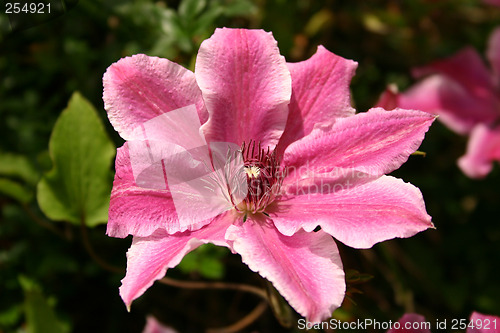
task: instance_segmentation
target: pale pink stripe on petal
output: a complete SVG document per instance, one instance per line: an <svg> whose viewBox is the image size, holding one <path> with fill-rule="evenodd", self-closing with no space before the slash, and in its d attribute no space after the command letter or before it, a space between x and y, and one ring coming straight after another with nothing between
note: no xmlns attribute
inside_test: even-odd
<svg viewBox="0 0 500 333"><path fill-rule="evenodd" d="M478 124L472 131L469 140L466 154L459 159L458 164L462 171L468 176L472 178L484 178L492 169L494 161L500 161L500 125L493 128L485 124Z"/></svg>
<svg viewBox="0 0 500 333"><path fill-rule="evenodd" d="M431 333L430 329L427 328L427 322L424 316L417 314L412 313L404 314L398 322L400 325L400 329L389 329L386 333L404 332L409 333Z"/></svg>
<svg viewBox="0 0 500 333"><path fill-rule="evenodd" d="M355 248L369 248L376 243L397 237L405 238L432 227L431 217L427 214L421 192L418 188L397 178L387 176L383 176L373 181L354 177L340 183L331 183L329 179L323 181L319 179L310 182L319 185L319 189L315 186L309 187L301 185L294 189L288 184L288 193L278 200L274 208L267 210L279 231L286 235L291 235L302 228L307 231L314 230L318 225L326 232L345 244Z"/></svg>
<svg viewBox="0 0 500 333"><path fill-rule="evenodd" d="M133 301L142 295L155 281L164 277L168 268L172 268L179 264L183 257L188 253L204 243L212 243L219 246L227 246L224 236L228 227L233 221L231 214L227 213L218 217L209 225L197 231L180 233L170 235L162 230L158 230L152 235L148 237L134 237L132 244L127 253L127 272L122 282L120 289L120 294L128 309Z"/></svg>
<svg viewBox="0 0 500 333"><path fill-rule="evenodd" d="M337 118L351 116L356 112L351 106L349 86L357 65L354 61L345 59L326 50L323 46L319 46L316 53L308 60L301 62L287 64L292 77L292 95L286 127L280 142L281 150L291 143L309 134L314 128L331 126Z"/></svg>
<svg viewBox="0 0 500 333"><path fill-rule="evenodd" d="M208 116L201 97L201 92L196 83L194 73L177 64L165 59L140 54L121 59L109 67L103 77L104 90L103 98L110 122L118 133L126 140L137 139L134 135L134 130L145 122L166 112L195 104L202 124L205 122Z"/></svg>
<svg viewBox="0 0 500 333"><path fill-rule="evenodd" d="M425 112L398 109L390 111L377 108L351 117L338 119L330 131L326 132L317 130L306 137L292 144L286 149L283 162L289 169L291 179L299 177L306 170L322 173L327 173L339 168L346 169L352 168L373 175L380 175L388 173L398 168L407 160L409 155L419 148L425 134L435 117Z"/></svg>
<svg viewBox="0 0 500 333"><path fill-rule="evenodd" d="M495 316L491 315L487 315L477 312L473 312L471 315L469 324L471 324L475 327L468 327L466 333L500 333L500 317Z"/></svg>
<svg viewBox="0 0 500 333"><path fill-rule="evenodd" d="M208 122L202 127L208 142L230 142L240 145L243 141L260 140L263 147L269 146L274 147L282 134L286 123L291 92L291 78L284 58L280 55L277 44L272 35L261 30L229 29L225 28L216 30L213 36L202 43L197 58L195 74L197 82L201 89L210 116Z"/></svg>
<svg viewBox="0 0 500 333"><path fill-rule="evenodd" d="M242 261L247 264L249 268L271 281L276 289L280 292L295 310L312 322L318 322L329 318L334 310L340 306L344 297L345 287L344 274L341 261L336 244L332 237L321 231L308 233L301 231L292 236L285 236L279 233L272 225L272 221L254 221L249 219L241 226L232 225L227 231L226 237L233 250L242 256Z"/></svg>

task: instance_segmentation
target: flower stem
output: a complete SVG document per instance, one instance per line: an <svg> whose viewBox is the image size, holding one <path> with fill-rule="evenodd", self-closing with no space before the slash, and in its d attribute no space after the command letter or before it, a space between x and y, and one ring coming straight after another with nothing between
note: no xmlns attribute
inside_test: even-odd
<svg viewBox="0 0 500 333"><path fill-rule="evenodd" d="M26 204L22 204L23 209L34 222L58 236L64 239L68 240L68 236L54 225L52 223L41 218L33 212L31 208Z"/></svg>
<svg viewBox="0 0 500 333"><path fill-rule="evenodd" d="M256 320L263 314L267 307L267 301L261 301L250 313L235 323L231 325L225 327L208 329L206 332L209 333L232 333L240 331L251 324Z"/></svg>
<svg viewBox="0 0 500 333"><path fill-rule="evenodd" d="M80 221L82 241L87 252L96 263L104 269L111 272L118 273L124 273L125 271L123 268L111 265L102 259L95 251L89 239L87 228L84 217L81 217Z"/></svg>
<svg viewBox="0 0 500 333"><path fill-rule="evenodd" d="M221 282L214 282L192 281L181 281L165 277L157 281L163 284L172 286L177 287L189 289L214 289L237 290L252 293L262 298L267 301L268 299L266 291L260 288L249 285L233 283Z"/></svg>

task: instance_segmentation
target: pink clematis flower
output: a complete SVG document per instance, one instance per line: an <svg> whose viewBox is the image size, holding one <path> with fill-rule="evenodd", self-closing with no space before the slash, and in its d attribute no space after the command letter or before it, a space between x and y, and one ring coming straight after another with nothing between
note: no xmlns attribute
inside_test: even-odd
<svg viewBox="0 0 500 333"><path fill-rule="evenodd" d="M345 291L344 271L334 238L354 248L368 248L378 242L398 237L408 237L433 226L425 208L421 193L416 187L386 174L398 168L419 146L435 117L421 111L375 109L356 115L350 104L349 85L357 63L337 56L320 46L311 59L298 63L286 63L272 35L261 30L217 29L212 37L201 44L194 73L168 60L140 55L125 58L110 66L104 76L104 102L111 124L127 142L117 151L115 180L111 197L107 235L117 237L135 236L127 255L127 272L120 288L120 294L127 307L188 253L206 242L227 247L254 271L267 278L298 312L312 322L324 321L342 303Z"/></svg>
<svg viewBox="0 0 500 333"><path fill-rule="evenodd" d="M421 315L412 313L405 314L394 326L394 328L388 330L387 333L403 332L420 333L431 333L430 327L432 326L439 330L446 329L460 330L462 331L466 328L465 333L500 333L500 317L473 312L468 320L462 319L455 319L450 322L441 321L440 323L446 325L443 327L435 327L432 322L426 321L425 317Z"/></svg>
<svg viewBox="0 0 500 333"><path fill-rule="evenodd" d="M458 164L462 171L471 178L484 178L492 169L494 161L500 161L500 28L495 30L490 38L488 49L486 54L491 66L490 72L477 52L471 48L466 48L450 58L436 62L424 68L420 68L415 71L416 76L430 75L403 93L399 94L393 90L387 90L382 96L377 105L389 109L393 107L409 108L416 109L440 115L440 120L451 129L460 134L470 135L466 154L458 160Z"/></svg>

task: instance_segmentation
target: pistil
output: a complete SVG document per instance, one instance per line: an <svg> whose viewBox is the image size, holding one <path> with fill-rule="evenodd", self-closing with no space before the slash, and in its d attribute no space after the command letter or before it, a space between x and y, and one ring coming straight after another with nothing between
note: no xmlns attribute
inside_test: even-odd
<svg viewBox="0 0 500 333"><path fill-rule="evenodd" d="M244 200L234 208L239 211L244 213L245 217L250 214L264 213L267 206L274 201L280 190L283 178L283 171L281 167L275 150L271 151L269 147L266 149L262 148L260 142L250 141L248 145L244 142L241 147L241 152L243 157L245 172L246 170L248 192Z"/></svg>

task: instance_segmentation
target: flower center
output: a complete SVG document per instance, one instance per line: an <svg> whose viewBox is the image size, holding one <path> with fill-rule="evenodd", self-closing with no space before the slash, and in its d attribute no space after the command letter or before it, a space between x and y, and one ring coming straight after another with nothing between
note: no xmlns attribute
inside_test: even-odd
<svg viewBox="0 0 500 333"><path fill-rule="evenodd" d="M241 147L241 153L243 158L244 168L246 174L247 188L247 195L240 203L236 205L235 209L245 214L245 219L248 214L264 213L265 208L275 199L280 190L283 178L283 171L281 167L275 151L271 151L269 147L266 150L261 147L260 142L250 141L248 145L244 142Z"/></svg>

